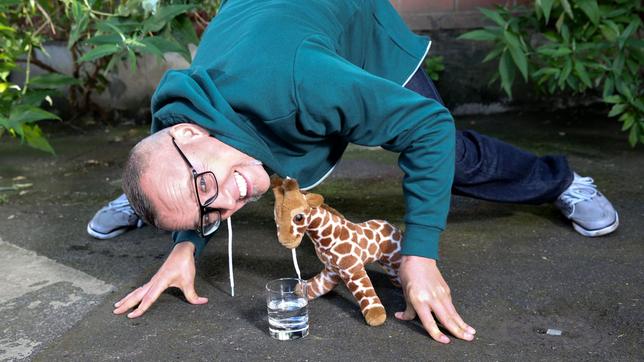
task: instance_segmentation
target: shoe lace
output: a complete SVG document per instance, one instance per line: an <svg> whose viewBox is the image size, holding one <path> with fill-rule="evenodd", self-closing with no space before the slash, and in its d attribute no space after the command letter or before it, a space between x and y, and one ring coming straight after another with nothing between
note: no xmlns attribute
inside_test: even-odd
<svg viewBox="0 0 644 362"><path fill-rule="evenodd" d="M580 202L590 200L597 195L597 187L594 183L594 180L590 177L576 177L571 185L560 197L562 201L570 205L574 205Z"/></svg>

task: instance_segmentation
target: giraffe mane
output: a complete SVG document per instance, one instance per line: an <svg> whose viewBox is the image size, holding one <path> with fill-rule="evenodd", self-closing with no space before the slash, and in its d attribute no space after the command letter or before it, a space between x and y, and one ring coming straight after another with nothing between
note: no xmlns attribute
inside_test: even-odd
<svg viewBox="0 0 644 362"><path fill-rule="evenodd" d="M347 219L342 214L335 209L325 203L320 206L320 208L321 208L328 211L332 214L336 215L343 219Z"/></svg>

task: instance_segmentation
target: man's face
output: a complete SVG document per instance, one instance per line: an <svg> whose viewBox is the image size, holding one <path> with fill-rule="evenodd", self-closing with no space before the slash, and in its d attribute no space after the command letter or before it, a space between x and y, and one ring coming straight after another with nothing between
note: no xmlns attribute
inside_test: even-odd
<svg viewBox="0 0 644 362"><path fill-rule="evenodd" d="M218 195L209 206L220 210L222 220L226 219L250 201L254 200L267 191L270 184L269 176L256 160L210 136L206 130L194 124L179 124L171 128L168 133L160 136L157 149L154 150L150 158L151 164L141 178L141 186L153 205L156 212L157 227L170 230L183 230L198 229L200 222L200 208L198 204L194 181L190 167L182 158L172 143L172 137L197 173L209 171L214 173L218 186Z"/></svg>

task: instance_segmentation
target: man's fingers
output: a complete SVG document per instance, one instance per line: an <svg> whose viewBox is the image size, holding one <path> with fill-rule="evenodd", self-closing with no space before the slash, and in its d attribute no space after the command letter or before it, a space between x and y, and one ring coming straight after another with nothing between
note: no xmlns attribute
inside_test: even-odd
<svg viewBox="0 0 644 362"><path fill-rule="evenodd" d="M421 303L417 303L414 307L425 329L430 335L433 339L439 342L444 343L449 343L450 339L445 335L441 332L436 323L430 309L429 304Z"/></svg>
<svg viewBox="0 0 644 362"><path fill-rule="evenodd" d="M450 331L454 336L460 339L468 340L468 341L473 339L473 335L468 332L459 325L452 317L452 316L444 306L440 303L435 303L433 306L434 313L438 319L443 325L446 329Z"/></svg>
<svg viewBox="0 0 644 362"><path fill-rule="evenodd" d="M147 291L147 289L141 286L117 303L118 304L117 308L112 312L115 314L121 314L127 311L137 305L143 298Z"/></svg>
<svg viewBox="0 0 644 362"><path fill-rule="evenodd" d="M452 302L450 301L449 301L444 304L446 308L451 315L454 320L461 328L462 329L472 335L476 334L476 330L472 327L470 326L466 323L464 321L457 312Z"/></svg>
<svg viewBox="0 0 644 362"><path fill-rule="evenodd" d="M204 304L208 302L208 298L198 296L194 287L194 285L189 283L188 285L180 289L182 290L187 301L192 304Z"/></svg>
<svg viewBox="0 0 644 362"><path fill-rule="evenodd" d="M416 313L412 305L408 302L406 304L406 308L404 311L395 313L395 317L398 319L407 321L412 320L416 317Z"/></svg>
<svg viewBox="0 0 644 362"><path fill-rule="evenodd" d="M140 316L146 312L153 303L157 300L160 295L167 287L164 284L163 286L156 284L146 293L138 307L132 312L127 315L128 318L136 318Z"/></svg>
<svg viewBox="0 0 644 362"><path fill-rule="evenodd" d="M127 300L132 296L137 293L144 293L140 296L144 295L147 290L149 284L146 284L141 287L137 288L124 297L113 305L115 306L113 307L117 308L120 306Z"/></svg>

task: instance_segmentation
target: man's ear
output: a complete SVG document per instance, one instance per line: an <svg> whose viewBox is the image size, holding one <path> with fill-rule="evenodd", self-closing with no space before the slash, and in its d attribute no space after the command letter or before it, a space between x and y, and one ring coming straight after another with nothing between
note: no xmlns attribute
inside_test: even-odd
<svg viewBox="0 0 644 362"><path fill-rule="evenodd" d="M189 123L180 123L171 127L169 131L170 135L176 139L178 143L188 143L202 137L209 137L208 131L201 127L195 124Z"/></svg>
<svg viewBox="0 0 644 362"><path fill-rule="evenodd" d="M320 206L324 203L324 199L322 195L317 194L313 193L309 193L305 195L305 197L309 206L314 208Z"/></svg>

